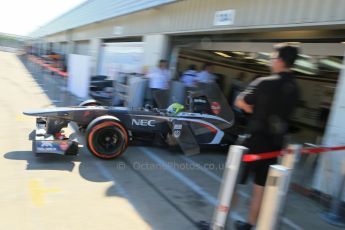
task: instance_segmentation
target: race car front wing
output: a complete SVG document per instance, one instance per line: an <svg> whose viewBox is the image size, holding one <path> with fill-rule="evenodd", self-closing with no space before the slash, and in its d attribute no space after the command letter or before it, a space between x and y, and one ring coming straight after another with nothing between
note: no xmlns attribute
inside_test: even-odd
<svg viewBox="0 0 345 230"><path fill-rule="evenodd" d="M38 156L55 154L64 155L78 155L78 142L65 137L64 135L60 133L52 134L48 134L46 130L46 126L47 122L46 118L36 118L36 129L30 134L29 139L32 140L32 151Z"/></svg>

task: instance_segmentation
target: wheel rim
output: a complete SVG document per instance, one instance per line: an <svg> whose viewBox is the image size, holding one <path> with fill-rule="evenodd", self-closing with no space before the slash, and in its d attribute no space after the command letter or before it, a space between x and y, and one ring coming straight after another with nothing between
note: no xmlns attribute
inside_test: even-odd
<svg viewBox="0 0 345 230"><path fill-rule="evenodd" d="M122 134L117 128L113 127L108 127L96 131L94 134L93 139L93 145L98 153L100 154L109 155L113 155L119 152L121 149L124 143L124 139Z"/></svg>

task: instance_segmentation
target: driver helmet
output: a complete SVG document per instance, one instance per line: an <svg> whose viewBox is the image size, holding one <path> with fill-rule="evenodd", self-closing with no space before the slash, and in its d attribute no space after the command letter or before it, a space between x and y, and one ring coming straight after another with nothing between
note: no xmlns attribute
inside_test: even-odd
<svg viewBox="0 0 345 230"><path fill-rule="evenodd" d="M175 115L182 111L183 111L184 107L182 104L176 103L171 104L167 109L167 112L170 114Z"/></svg>

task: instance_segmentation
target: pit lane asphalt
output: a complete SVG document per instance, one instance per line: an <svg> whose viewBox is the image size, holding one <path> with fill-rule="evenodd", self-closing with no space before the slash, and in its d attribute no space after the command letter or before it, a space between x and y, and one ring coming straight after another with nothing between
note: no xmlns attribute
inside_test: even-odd
<svg viewBox="0 0 345 230"><path fill-rule="evenodd" d="M1 144L0 151L4 154L0 161L0 177L2 184L0 195L1 216L0 229L69 229L73 230L78 229L156 229L173 230L196 229L195 223L201 220L211 221L226 157L226 153L209 151L193 157L185 157L180 151L154 147L130 146L123 156L117 160L105 161L93 157L85 148L81 148L78 157L53 156L38 158L31 153L31 143L28 139L28 135L34 127L36 120L32 117L26 117L21 114L25 110L55 106L78 104L79 100L64 92L66 81L56 76L51 76L49 72L45 72L28 62L26 68L13 53L0 52L0 76L1 80L0 93ZM293 222L281 229L333 229L324 223L316 222L312 225L298 222L302 210L294 210L302 200L294 195L294 199L286 208L295 211L288 216L294 217ZM241 192L245 206L248 202L248 188L244 187ZM235 212L233 216L242 219L245 215L243 208L239 208L239 214ZM309 202L309 210L315 211L313 202ZM79 140L83 143L83 137L78 133ZM232 229L230 222L227 229Z"/></svg>

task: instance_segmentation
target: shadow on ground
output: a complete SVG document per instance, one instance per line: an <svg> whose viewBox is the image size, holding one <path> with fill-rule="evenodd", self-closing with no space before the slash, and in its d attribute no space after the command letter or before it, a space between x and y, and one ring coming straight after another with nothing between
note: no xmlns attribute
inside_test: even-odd
<svg viewBox="0 0 345 230"><path fill-rule="evenodd" d="M81 177L89 181L96 182L106 182L111 180L105 177L97 168L95 162L101 162L102 160L96 158L87 153L85 155L82 148L79 148L80 154L76 156L67 156L52 154L45 156L36 157L32 151L17 151L9 152L4 155L4 158L10 160L27 161L25 170L39 170L46 171L52 170L65 171L72 172L77 165Z"/></svg>

